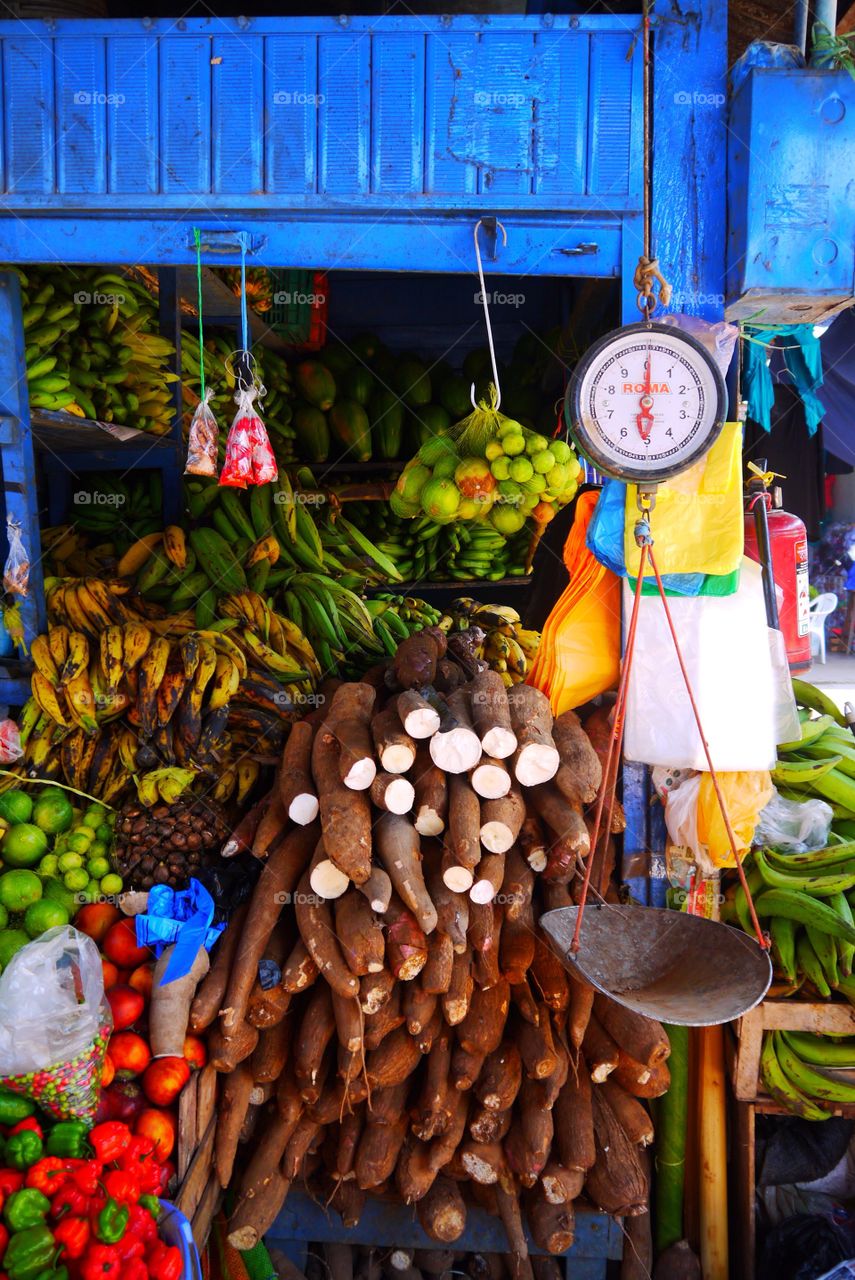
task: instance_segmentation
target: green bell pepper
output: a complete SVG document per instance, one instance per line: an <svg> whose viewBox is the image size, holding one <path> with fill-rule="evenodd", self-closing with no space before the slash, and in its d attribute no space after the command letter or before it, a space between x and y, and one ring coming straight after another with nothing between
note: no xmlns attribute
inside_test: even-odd
<svg viewBox="0 0 855 1280"><path fill-rule="evenodd" d="M3 1257L3 1267L10 1280L34 1280L53 1264L56 1247L53 1235L49 1228L43 1223L17 1232L11 1236Z"/></svg>
<svg viewBox="0 0 855 1280"><path fill-rule="evenodd" d="M98 1215L95 1234L100 1241L107 1244L114 1244L119 1242L123 1237L128 1224L130 1213L129 1205L110 1198Z"/></svg>
<svg viewBox="0 0 855 1280"><path fill-rule="evenodd" d="M36 1105L33 1100L21 1096L8 1090L0 1088L0 1125L11 1126L17 1124L35 1114Z"/></svg>
<svg viewBox="0 0 855 1280"><path fill-rule="evenodd" d="M67 1267L63 1266L55 1269L51 1268L47 1268L39 1273L34 1280L68 1280L68 1271Z"/></svg>
<svg viewBox="0 0 855 1280"><path fill-rule="evenodd" d="M150 1194L144 1194L139 1197L138 1202L140 1206L146 1209L156 1220L160 1217L162 1210L161 1202L157 1196Z"/></svg>
<svg viewBox="0 0 855 1280"><path fill-rule="evenodd" d="M46 1150L48 1155L76 1159L86 1158L89 1152L87 1139L89 1127L85 1122L69 1120L57 1123L48 1134L46 1142Z"/></svg>
<svg viewBox="0 0 855 1280"><path fill-rule="evenodd" d="M29 1168L42 1158L44 1150L42 1141L38 1134L31 1130L23 1130L10 1136L6 1142L5 1157L6 1163L15 1169L23 1171Z"/></svg>
<svg viewBox="0 0 855 1280"><path fill-rule="evenodd" d="M11 1195L4 1206L3 1218L12 1233L42 1225L50 1207L50 1199L36 1188L22 1188Z"/></svg>

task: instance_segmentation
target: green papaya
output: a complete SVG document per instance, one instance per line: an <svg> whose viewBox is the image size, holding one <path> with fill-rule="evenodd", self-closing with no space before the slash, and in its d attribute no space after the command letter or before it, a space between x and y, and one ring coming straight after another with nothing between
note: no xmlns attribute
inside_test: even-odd
<svg viewBox="0 0 855 1280"><path fill-rule="evenodd" d="M340 400L331 409L328 416L330 430L349 456L349 460L368 461L372 455L370 420L363 406L352 400Z"/></svg>
<svg viewBox="0 0 855 1280"><path fill-rule="evenodd" d="M312 463L326 462L329 454L330 440L329 427L324 413L313 405L306 403L299 403L294 414L293 422L300 448L300 454Z"/></svg>
<svg viewBox="0 0 855 1280"><path fill-rule="evenodd" d="M401 402L393 392L381 387L373 393L368 408L374 450L380 459L393 459L399 456L401 449L404 419L404 411Z"/></svg>
<svg viewBox="0 0 855 1280"><path fill-rule="evenodd" d="M369 333L362 333L355 336L349 345L358 359L371 363L380 349L381 343L377 335Z"/></svg>
<svg viewBox="0 0 855 1280"><path fill-rule="evenodd" d="M436 387L437 400L450 417L453 423L465 417L471 412L470 386L461 375L452 374L451 376L443 379Z"/></svg>
<svg viewBox="0 0 855 1280"><path fill-rule="evenodd" d="M295 367L295 384L303 399L320 410L325 411L331 407L334 402L336 394L336 383L328 367L316 361L303 361Z"/></svg>
<svg viewBox="0 0 855 1280"><path fill-rule="evenodd" d="M329 345L318 353L318 360L337 378L341 377L346 371L354 366L357 358L342 343L335 343Z"/></svg>
<svg viewBox="0 0 855 1280"><path fill-rule="evenodd" d="M428 404L412 411L412 415L414 422L417 447L432 437L446 433L451 424L450 414L439 404Z"/></svg>
<svg viewBox="0 0 855 1280"><path fill-rule="evenodd" d="M398 363L395 373L394 386L405 403L414 408L425 405L431 401L431 384L429 375L423 364L414 357L403 357Z"/></svg>
<svg viewBox="0 0 855 1280"><path fill-rule="evenodd" d="M340 380L341 389L344 397L354 400L364 406L369 404L375 384L375 380L371 372L362 365L356 365L344 373Z"/></svg>

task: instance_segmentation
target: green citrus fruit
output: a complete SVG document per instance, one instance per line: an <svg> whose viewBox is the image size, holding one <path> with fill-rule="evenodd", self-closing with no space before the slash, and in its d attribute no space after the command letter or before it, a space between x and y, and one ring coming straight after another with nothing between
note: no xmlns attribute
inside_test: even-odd
<svg viewBox="0 0 855 1280"><path fill-rule="evenodd" d="M88 851L91 841L89 836L77 833L71 836L68 841L68 848L73 852L80 854L84 854Z"/></svg>
<svg viewBox="0 0 855 1280"><path fill-rule="evenodd" d="M510 457L517 456L524 453L525 449L525 439L521 433L514 433L503 437L503 446L505 454Z"/></svg>
<svg viewBox="0 0 855 1280"><path fill-rule="evenodd" d="M86 870L91 878L99 880L109 875L110 871L110 863L108 859L103 857L93 857L86 861Z"/></svg>
<svg viewBox="0 0 855 1280"><path fill-rule="evenodd" d="M498 487L499 493L499 505L509 505L513 507L518 506L521 498L521 491L518 485L510 479L505 481L500 482Z"/></svg>
<svg viewBox="0 0 855 1280"><path fill-rule="evenodd" d="M487 444L485 450L485 456L487 460L491 462L497 458L502 456L504 452L503 447L500 440L490 440Z"/></svg>
<svg viewBox="0 0 855 1280"><path fill-rule="evenodd" d="M102 823L97 827L96 834L98 840L109 844L113 837L113 831L112 826L108 823Z"/></svg>
<svg viewBox="0 0 855 1280"><path fill-rule="evenodd" d="M503 504L494 506L490 513L489 520L497 531L507 536L519 531L525 522L525 513L513 506Z"/></svg>
<svg viewBox="0 0 855 1280"><path fill-rule="evenodd" d="M102 877L100 884L100 889L102 893L112 896L121 893L124 887L122 877L115 873L110 873Z"/></svg>
<svg viewBox="0 0 855 1280"><path fill-rule="evenodd" d="M532 462L533 467L536 473L541 474L547 474L556 464L557 458L551 445L548 450L543 451L533 457Z"/></svg>
<svg viewBox="0 0 855 1280"><path fill-rule="evenodd" d="M509 479L510 469L510 459L503 455L498 457L491 462L491 472L495 479L502 481Z"/></svg>
<svg viewBox="0 0 855 1280"><path fill-rule="evenodd" d="M24 930L7 928L0 932L0 968L5 969L15 954L30 942L30 938Z"/></svg>
<svg viewBox="0 0 855 1280"><path fill-rule="evenodd" d="M35 938L51 928L67 925L71 916L61 902L49 899L42 899L28 907L24 916L24 928L31 939Z"/></svg>
<svg viewBox="0 0 855 1280"><path fill-rule="evenodd" d="M410 468L403 473L398 483L398 490L406 502L412 502L417 501L422 488L431 476L431 471L427 466L418 464Z"/></svg>
<svg viewBox="0 0 855 1280"><path fill-rule="evenodd" d="M75 812L68 798L63 791L56 788L48 788L42 791L35 804L32 817L34 823L44 831L53 834L66 831L73 825Z"/></svg>
<svg viewBox="0 0 855 1280"><path fill-rule="evenodd" d="M533 467L531 461L525 456L514 457L510 465L510 479L518 483L522 484L531 479L534 473Z"/></svg>
<svg viewBox="0 0 855 1280"><path fill-rule="evenodd" d="M456 453L452 454L446 454L435 463L433 469L433 480L446 479L451 479L454 475L458 465L459 459ZM420 493L420 500L423 498Z"/></svg>
<svg viewBox="0 0 855 1280"><path fill-rule="evenodd" d="M461 495L452 480L447 478L439 478L435 477L426 483L421 493L420 500L424 513L433 519L441 519L455 516L458 509Z"/></svg>
<svg viewBox="0 0 855 1280"><path fill-rule="evenodd" d="M568 443L564 440L556 439L551 442L549 447L557 462L562 463L567 463L574 455L572 450Z"/></svg>
<svg viewBox="0 0 855 1280"><path fill-rule="evenodd" d="M82 854L74 851L69 851L62 854L59 858L57 864L57 869L61 875L73 870L78 869L83 866L84 859Z"/></svg>
<svg viewBox="0 0 855 1280"><path fill-rule="evenodd" d="M81 867L66 872L63 876L63 882L66 888L73 893L77 893L85 889L89 882L89 876L85 869Z"/></svg>
<svg viewBox="0 0 855 1280"><path fill-rule="evenodd" d="M28 794L20 790L11 790L0 796L0 817L12 825L29 822L33 809L33 801Z"/></svg>
<svg viewBox="0 0 855 1280"><path fill-rule="evenodd" d="M499 429L499 434L503 439L509 435L522 435L523 429L519 422L511 418L505 418L500 422Z"/></svg>
<svg viewBox="0 0 855 1280"><path fill-rule="evenodd" d="M65 907L70 917L74 915L79 905L76 894L67 889L62 880L57 878L44 881L44 898L59 902Z"/></svg>
<svg viewBox="0 0 855 1280"><path fill-rule="evenodd" d="M0 904L11 913L25 911L28 906L37 901L43 896L43 888L41 880L33 871L21 869L4 872L0 877Z"/></svg>
<svg viewBox="0 0 855 1280"><path fill-rule="evenodd" d="M4 930L8 927L9 919L9 913L6 908L0 905L0 930Z"/></svg>
<svg viewBox="0 0 855 1280"><path fill-rule="evenodd" d="M0 843L0 857L5 865L12 867L28 867L36 865L48 849L48 838L44 830L31 823L22 822L8 829Z"/></svg>
<svg viewBox="0 0 855 1280"><path fill-rule="evenodd" d="M457 467L454 473L454 480L463 498L475 499L481 495L490 492L495 488L496 482L491 472L489 463L483 459L470 457L462 460Z"/></svg>
<svg viewBox="0 0 855 1280"><path fill-rule="evenodd" d="M45 854L36 868L36 872L40 878L45 879L56 875L58 868L59 858L55 853Z"/></svg>
<svg viewBox="0 0 855 1280"><path fill-rule="evenodd" d="M550 490L560 494L570 481L567 472L567 468L562 464L556 464L546 475L547 485Z"/></svg>
<svg viewBox="0 0 855 1280"><path fill-rule="evenodd" d="M549 441L546 437L539 433L530 433L526 439L526 453L530 456L536 455L549 447Z"/></svg>

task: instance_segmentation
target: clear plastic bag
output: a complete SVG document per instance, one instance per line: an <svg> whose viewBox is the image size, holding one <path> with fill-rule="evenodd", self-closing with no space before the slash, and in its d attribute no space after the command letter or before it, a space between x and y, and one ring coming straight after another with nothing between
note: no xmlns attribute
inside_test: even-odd
<svg viewBox="0 0 855 1280"><path fill-rule="evenodd" d="M100 1082L112 1021L109 1006L105 1000L101 959L96 945L91 938L68 926L52 928L16 953L0 977L0 1086L34 1099L41 1108L58 1118L93 1119L97 1108Z"/></svg>
<svg viewBox="0 0 855 1280"><path fill-rule="evenodd" d="M255 408L254 402L258 393L257 387L241 388L235 397L238 408L230 429L227 441L225 459L219 481L220 485L239 488L268 483L277 479L278 470L266 430Z"/></svg>
<svg viewBox="0 0 855 1280"><path fill-rule="evenodd" d="M28 554L23 543L21 525L14 517L7 515L7 536L9 548L4 568L4 588L6 592L24 597L28 595L30 564Z"/></svg>
<svg viewBox="0 0 855 1280"><path fill-rule="evenodd" d="M833 815L831 806L817 797L803 802L792 801L783 797L776 791L761 813L755 833L755 844L770 846L782 851L795 853L812 851L823 848L827 845Z"/></svg>
<svg viewBox="0 0 855 1280"><path fill-rule="evenodd" d="M196 406L189 430L187 458L185 474L213 477L217 476L218 446L219 429L210 405L214 390L208 386L203 400Z"/></svg>
<svg viewBox="0 0 855 1280"><path fill-rule="evenodd" d="M19 728L14 720L6 718L0 721L0 764L7 764L15 762L23 756L23 749L21 745Z"/></svg>

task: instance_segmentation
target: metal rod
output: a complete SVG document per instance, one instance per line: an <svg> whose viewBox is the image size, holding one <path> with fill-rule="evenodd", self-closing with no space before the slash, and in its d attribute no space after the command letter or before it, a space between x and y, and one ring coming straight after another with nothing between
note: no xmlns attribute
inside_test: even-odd
<svg viewBox="0 0 855 1280"><path fill-rule="evenodd" d="M749 510L753 513L758 552L762 573L762 580L768 627L779 631L780 629L771 545L768 524L768 509L766 503L767 489L761 474L766 472L768 464L767 459L759 457L756 461L757 474L750 480L748 488L749 500Z"/></svg>
<svg viewBox="0 0 855 1280"><path fill-rule="evenodd" d="M809 11L809 0L795 0L794 13L794 42L804 55L806 48Z"/></svg>

